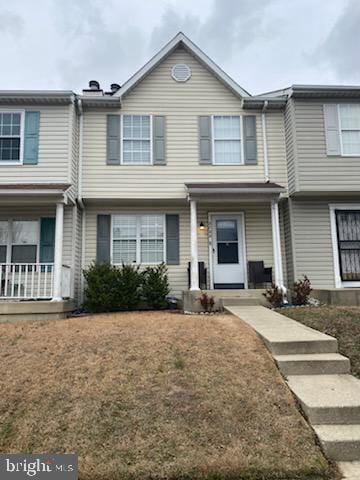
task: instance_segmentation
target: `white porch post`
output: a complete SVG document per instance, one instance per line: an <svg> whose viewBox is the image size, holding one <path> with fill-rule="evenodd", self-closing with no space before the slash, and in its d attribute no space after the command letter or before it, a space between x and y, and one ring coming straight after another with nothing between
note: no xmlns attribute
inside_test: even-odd
<svg viewBox="0 0 360 480"><path fill-rule="evenodd" d="M56 203L56 214L55 237L55 242L54 265L54 275L53 296L52 301L61 301L62 299L61 283L62 271L62 262L63 240L63 227L64 205L63 203Z"/></svg>
<svg viewBox="0 0 360 480"><path fill-rule="evenodd" d="M190 268L191 276L190 274L191 279L190 290L199 290L199 283L198 260L198 252L197 229L197 208L196 201L190 199L190 214L191 218L190 220L191 226L190 224L191 234L191 270Z"/></svg>
<svg viewBox="0 0 360 480"><path fill-rule="evenodd" d="M272 232L273 245L274 267L274 278L276 286L280 287L286 296L286 289L284 285L283 272L282 260L281 245L281 239L279 217L278 200L272 200L271 205Z"/></svg>

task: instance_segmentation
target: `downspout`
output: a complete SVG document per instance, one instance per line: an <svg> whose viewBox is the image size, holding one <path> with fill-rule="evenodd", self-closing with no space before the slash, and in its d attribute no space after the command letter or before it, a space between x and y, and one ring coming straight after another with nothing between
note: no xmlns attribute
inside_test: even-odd
<svg viewBox="0 0 360 480"><path fill-rule="evenodd" d="M262 111L262 132L263 140L264 162L264 173L265 181L267 184L270 180L269 173L269 171L268 152L267 143L266 120L266 112L268 105L268 100L264 100L264 105Z"/></svg>
<svg viewBox="0 0 360 480"><path fill-rule="evenodd" d="M80 269L81 267L80 276L80 303L82 304L84 300L84 279L83 272L85 265L85 209L84 204L82 198L82 188L83 166L83 108L81 98L77 98L77 103L79 114L79 155L78 178L78 202L81 209L81 254Z"/></svg>

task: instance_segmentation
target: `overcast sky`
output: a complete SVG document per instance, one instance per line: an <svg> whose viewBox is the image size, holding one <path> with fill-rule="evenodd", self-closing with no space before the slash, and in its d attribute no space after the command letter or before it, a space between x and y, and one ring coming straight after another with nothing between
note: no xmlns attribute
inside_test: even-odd
<svg viewBox="0 0 360 480"><path fill-rule="evenodd" d="M327 84L360 84L360 0L31 0L12 0L8 2L0 1L0 89L70 89L78 92L85 87L90 79L97 79L106 91L113 82L121 84L180 30L188 36L245 89L254 94L288 86L294 83Z"/></svg>

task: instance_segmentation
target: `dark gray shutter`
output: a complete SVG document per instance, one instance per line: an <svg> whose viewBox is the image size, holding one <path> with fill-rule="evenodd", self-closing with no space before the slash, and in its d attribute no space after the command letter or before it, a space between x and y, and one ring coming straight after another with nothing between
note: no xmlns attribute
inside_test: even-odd
<svg viewBox="0 0 360 480"><path fill-rule="evenodd" d="M107 117L107 164L114 165L120 165L120 151L121 147L120 142L120 115L114 114L108 114Z"/></svg>
<svg viewBox="0 0 360 480"><path fill-rule="evenodd" d="M338 117L338 110L336 104L324 104L324 123L327 155L341 155L340 140L339 128Z"/></svg>
<svg viewBox="0 0 360 480"><path fill-rule="evenodd" d="M247 115L243 117L244 145L244 163L247 165L257 165L257 156L256 133L256 115Z"/></svg>
<svg viewBox="0 0 360 480"><path fill-rule="evenodd" d="M205 165L212 164L212 149L211 120L211 116L200 116L199 119L199 163Z"/></svg>
<svg viewBox="0 0 360 480"><path fill-rule="evenodd" d="M165 134L166 126L165 120L165 116L154 116L153 119L153 165L166 165L166 155Z"/></svg>
<svg viewBox="0 0 360 480"><path fill-rule="evenodd" d="M167 214L166 217L166 263L169 265L178 265L179 263L180 250L179 245L179 214Z"/></svg>
<svg viewBox="0 0 360 480"><path fill-rule="evenodd" d="M111 231L110 233L111 225L111 215L97 215L97 250L96 261L100 263L110 263L110 245Z"/></svg>

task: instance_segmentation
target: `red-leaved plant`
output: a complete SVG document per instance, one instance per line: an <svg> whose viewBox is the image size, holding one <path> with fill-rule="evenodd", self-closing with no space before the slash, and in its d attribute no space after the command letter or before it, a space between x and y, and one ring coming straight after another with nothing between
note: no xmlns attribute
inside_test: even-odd
<svg viewBox="0 0 360 480"><path fill-rule="evenodd" d="M202 292L201 296L198 299L203 309L207 312L211 312L213 309L215 304L215 300L213 296L209 296L206 292Z"/></svg>
<svg viewBox="0 0 360 480"><path fill-rule="evenodd" d="M308 302L309 297L312 290L311 283L307 276L305 275L304 274L303 279L299 280L293 284L292 293L292 303L295 305L306 305Z"/></svg>

